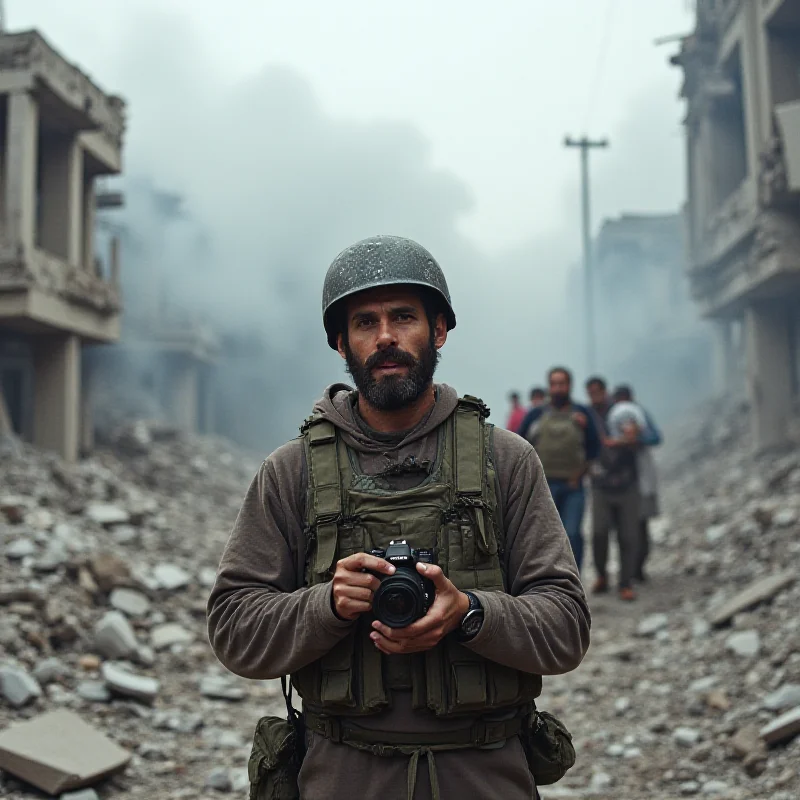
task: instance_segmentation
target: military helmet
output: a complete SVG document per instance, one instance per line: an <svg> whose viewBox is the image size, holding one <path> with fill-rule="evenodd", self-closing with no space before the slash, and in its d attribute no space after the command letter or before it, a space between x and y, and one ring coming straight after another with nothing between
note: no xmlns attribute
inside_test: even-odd
<svg viewBox="0 0 800 800"><path fill-rule="evenodd" d="M402 237L381 235L359 241L339 253L330 266L325 277L322 302L323 320L329 344L333 349L337 349L337 330L334 308L339 301L358 292L375 287L408 284L420 285L432 290L443 301L448 331L456 326L456 319L452 306L448 287L442 270L431 254L423 247L412 240Z"/></svg>

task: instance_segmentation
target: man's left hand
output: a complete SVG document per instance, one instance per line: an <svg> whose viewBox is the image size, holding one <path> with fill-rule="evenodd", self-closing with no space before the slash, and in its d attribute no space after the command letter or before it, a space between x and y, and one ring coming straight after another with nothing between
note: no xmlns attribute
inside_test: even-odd
<svg viewBox="0 0 800 800"><path fill-rule="evenodd" d="M463 618L469 609L469 598L454 585L443 573L440 567L431 564L417 563L418 572L433 581L436 591L434 602L426 615L405 628L390 628L377 620L372 623L373 630L370 636L378 649L388 655L395 654L424 652L433 648L449 633L459 627Z"/></svg>

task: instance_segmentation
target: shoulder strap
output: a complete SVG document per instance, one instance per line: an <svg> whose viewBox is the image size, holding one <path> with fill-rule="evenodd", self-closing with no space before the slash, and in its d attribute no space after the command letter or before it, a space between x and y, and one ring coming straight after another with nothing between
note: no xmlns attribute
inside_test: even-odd
<svg viewBox="0 0 800 800"><path fill-rule="evenodd" d="M337 523L341 516L342 504L336 427L320 416L316 416L309 419L303 427L308 469L308 525L316 539L316 544L313 563L310 567L314 573L323 574L329 570L334 558L337 541Z"/></svg>

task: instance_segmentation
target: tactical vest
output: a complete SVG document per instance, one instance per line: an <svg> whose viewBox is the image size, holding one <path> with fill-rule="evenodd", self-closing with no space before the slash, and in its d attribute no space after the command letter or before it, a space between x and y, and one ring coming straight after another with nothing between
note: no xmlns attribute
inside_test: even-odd
<svg viewBox="0 0 800 800"><path fill-rule="evenodd" d="M391 540L405 539L412 548L437 548L440 568L460 590L505 591L501 562L504 540L501 512L496 496L491 427L483 421L487 411L479 399L467 397L459 401L456 411L439 427L436 460L420 484L408 490L391 490L379 476L366 476L359 470L357 455L346 446L334 425L319 416L311 417L302 428L308 476L306 584L311 586L332 580L336 560L374 548L385 548ZM390 706L392 689L410 690L414 709L428 709L443 718L528 706L541 691L541 678L483 658L448 635L433 649L421 654L385 656L377 650L369 637L373 615L363 614L344 639L320 659L292 674L292 681L307 710L333 718L374 714Z"/></svg>
<svg viewBox="0 0 800 800"><path fill-rule="evenodd" d="M569 480L574 479L581 474L586 464L584 438L584 431L573 419L574 409L569 406L563 409L549 407L543 410L541 417L535 424L534 445L547 479Z"/></svg>

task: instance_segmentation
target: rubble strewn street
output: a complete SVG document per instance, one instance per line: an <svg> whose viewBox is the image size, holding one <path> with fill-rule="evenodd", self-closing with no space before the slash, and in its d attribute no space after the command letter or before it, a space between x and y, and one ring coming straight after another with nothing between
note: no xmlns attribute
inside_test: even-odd
<svg viewBox="0 0 800 800"><path fill-rule="evenodd" d="M249 681L230 675L216 662L205 637L205 604L224 541L258 461L220 440L179 434L167 428L139 423L124 428L89 459L73 466L26 446L0 458L0 538L3 548L0 588L0 730L52 711L70 711L132 755L124 770L74 793L74 797L204 798L247 795L246 762L255 721L265 713L281 713L283 703L277 683ZM792 800L800 793L800 451L752 457L743 414L733 413L673 433L662 461L664 514L653 527L654 551L649 578L636 603L622 604L614 594L592 599L593 643L582 667L567 676L546 679L541 707L561 715L575 736L578 763L558 785L542 788L543 798L594 797L632 800L704 796L737 800ZM42 795L9 774L0 772L0 795L16 800Z"/></svg>

